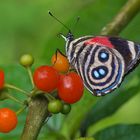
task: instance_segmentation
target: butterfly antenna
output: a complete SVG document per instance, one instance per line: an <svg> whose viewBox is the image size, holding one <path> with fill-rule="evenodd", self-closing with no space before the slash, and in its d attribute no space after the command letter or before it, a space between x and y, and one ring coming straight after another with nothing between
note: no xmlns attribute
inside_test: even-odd
<svg viewBox="0 0 140 140"><path fill-rule="evenodd" d="M77 25L80 19L79 15L76 19L76 21L73 28L73 31L75 31Z"/></svg>
<svg viewBox="0 0 140 140"><path fill-rule="evenodd" d="M57 21L61 24L70 32L72 31L62 22L57 18L49 11L48 12L50 16L51 16Z"/></svg>

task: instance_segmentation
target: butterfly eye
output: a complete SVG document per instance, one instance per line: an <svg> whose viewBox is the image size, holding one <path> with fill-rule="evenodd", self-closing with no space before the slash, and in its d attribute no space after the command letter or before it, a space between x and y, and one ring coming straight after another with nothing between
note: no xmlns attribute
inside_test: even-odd
<svg viewBox="0 0 140 140"><path fill-rule="evenodd" d="M108 73L108 71L107 67L103 66L101 66L94 68L92 71L92 75L94 79L101 79L105 77Z"/></svg>
<svg viewBox="0 0 140 140"><path fill-rule="evenodd" d="M99 53L98 57L101 62L104 62L108 61L109 57L109 53L105 50L101 50Z"/></svg>

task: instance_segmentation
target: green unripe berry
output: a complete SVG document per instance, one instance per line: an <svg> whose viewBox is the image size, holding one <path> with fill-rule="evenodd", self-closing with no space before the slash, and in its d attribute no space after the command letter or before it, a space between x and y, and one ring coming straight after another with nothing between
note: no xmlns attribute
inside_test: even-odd
<svg viewBox="0 0 140 140"><path fill-rule="evenodd" d="M21 56L20 60L20 64L24 66L25 67L31 66L33 64L34 60L35 59L31 56L33 55L28 54L25 54Z"/></svg>
<svg viewBox="0 0 140 140"><path fill-rule="evenodd" d="M64 102L63 107L61 111L62 114L68 114L69 113L71 109L71 105L66 103L65 104Z"/></svg>
<svg viewBox="0 0 140 140"><path fill-rule="evenodd" d="M56 114L60 112L61 112L61 111L63 107L63 105L61 101L57 99L55 100L53 100L48 103L48 111L51 113Z"/></svg>

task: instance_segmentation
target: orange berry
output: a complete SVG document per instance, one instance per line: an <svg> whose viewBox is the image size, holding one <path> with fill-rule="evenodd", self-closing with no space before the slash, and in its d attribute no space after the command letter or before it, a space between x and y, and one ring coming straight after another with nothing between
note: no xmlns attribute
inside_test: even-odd
<svg viewBox="0 0 140 140"><path fill-rule="evenodd" d="M16 113L10 109L8 108L1 108L0 111L0 132L7 133L14 129L16 127L18 119L17 121L17 118Z"/></svg>
<svg viewBox="0 0 140 140"><path fill-rule="evenodd" d="M67 57L58 50L56 52L52 57L51 61L53 66L56 70L60 72L65 73L69 70L70 64L69 66L69 62L67 58Z"/></svg>

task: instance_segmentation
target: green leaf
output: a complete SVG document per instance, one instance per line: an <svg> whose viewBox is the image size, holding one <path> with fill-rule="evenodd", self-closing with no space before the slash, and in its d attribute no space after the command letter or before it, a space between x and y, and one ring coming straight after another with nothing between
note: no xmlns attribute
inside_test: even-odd
<svg viewBox="0 0 140 140"><path fill-rule="evenodd" d="M55 132L51 132L47 134L44 138L44 140L67 140L64 136L59 133ZM40 138L40 140L41 140L41 139Z"/></svg>
<svg viewBox="0 0 140 140"><path fill-rule="evenodd" d="M131 125L118 125L112 126L101 131L96 133L94 136L96 140L139 140L140 138L140 125L138 124L133 124Z"/></svg>

